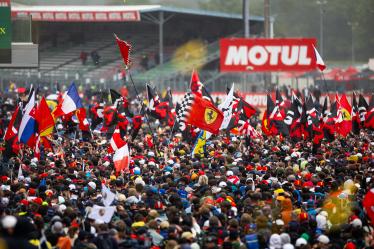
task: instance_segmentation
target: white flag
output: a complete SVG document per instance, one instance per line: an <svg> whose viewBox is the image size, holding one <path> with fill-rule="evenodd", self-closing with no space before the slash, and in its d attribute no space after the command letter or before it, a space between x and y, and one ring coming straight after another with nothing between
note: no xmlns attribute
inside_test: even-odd
<svg viewBox="0 0 374 249"><path fill-rule="evenodd" d="M220 130L226 129L228 126L230 122L232 115L233 103L234 95L233 97L234 91L234 84L233 84L224 102L219 105L218 108L223 112L224 116L224 118L220 128Z"/></svg>
<svg viewBox="0 0 374 249"><path fill-rule="evenodd" d="M102 199L103 203L106 207L110 206L115 198L115 194L111 192L109 188L107 188L103 183L102 186Z"/></svg>
<svg viewBox="0 0 374 249"><path fill-rule="evenodd" d="M20 180L20 178L23 178L22 165L20 165L19 168L18 175L17 179Z"/></svg>
<svg viewBox="0 0 374 249"><path fill-rule="evenodd" d="M116 208L115 206L105 207L94 205L90 212L88 216L88 218L92 219L96 221L101 221L105 223L109 223L114 213Z"/></svg>

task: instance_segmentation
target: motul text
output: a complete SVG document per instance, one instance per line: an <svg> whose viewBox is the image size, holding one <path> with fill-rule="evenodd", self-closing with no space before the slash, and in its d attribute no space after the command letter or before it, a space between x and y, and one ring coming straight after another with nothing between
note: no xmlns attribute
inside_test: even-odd
<svg viewBox="0 0 374 249"><path fill-rule="evenodd" d="M307 71L315 69L316 63L313 47L316 40L303 38L299 39L245 39L239 38L241 39L221 39L220 44L220 56L221 71Z"/></svg>

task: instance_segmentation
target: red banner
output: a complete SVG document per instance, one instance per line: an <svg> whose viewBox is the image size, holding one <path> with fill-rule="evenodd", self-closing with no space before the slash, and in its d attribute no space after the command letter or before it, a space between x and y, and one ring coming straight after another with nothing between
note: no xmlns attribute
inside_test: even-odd
<svg viewBox="0 0 374 249"><path fill-rule="evenodd" d="M0 7L10 7L10 0L0 0Z"/></svg>
<svg viewBox="0 0 374 249"><path fill-rule="evenodd" d="M220 65L221 71L226 71L230 72L237 71L245 71L249 72L254 71L308 71L316 69L316 61L313 46L316 42L316 39L312 38L289 38L265 39L261 38L257 39L233 38L220 39Z"/></svg>

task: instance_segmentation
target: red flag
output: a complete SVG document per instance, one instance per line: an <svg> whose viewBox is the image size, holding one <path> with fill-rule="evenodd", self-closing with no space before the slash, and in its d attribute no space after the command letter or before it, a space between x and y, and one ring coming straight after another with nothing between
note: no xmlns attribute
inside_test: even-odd
<svg viewBox="0 0 374 249"><path fill-rule="evenodd" d="M37 107L36 116L36 120L38 124L38 132L40 137L46 136L51 134L53 132L54 124L55 124L50 110L46 101L44 97L42 97L38 106Z"/></svg>
<svg viewBox="0 0 374 249"><path fill-rule="evenodd" d="M372 95L367 110L365 117L365 123L364 123L366 128L374 129L374 95Z"/></svg>
<svg viewBox="0 0 374 249"><path fill-rule="evenodd" d="M22 117L19 106L17 106L16 110L15 110L9 123L4 137L5 146L5 150L3 153L4 157L10 158L11 157L17 155L20 149L18 137L18 130Z"/></svg>
<svg viewBox="0 0 374 249"><path fill-rule="evenodd" d="M220 126L223 121L223 114L211 101L207 100L200 96L196 94L190 93L186 93L183 103L186 99L186 103L189 107L184 109L184 114L180 114L185 117L184 120L186 123L190 124L199 128L210 132L214 134L218 134Z"/></svg>
<svg viewBox="0 0 374 249"><path fill-rule="evenodd" d="M120 148L127 144L126 143L122 138L120 134L120 129L119 131L118 125L114 132L110 141L110 144L108 148L108 153L112 153L116 151Z"/></svg>
<svg viewBox="0 0 374 249"><path fill-rule="evenodd" d="M117 35L114 34L116 41L121 53L125 65L128 66L130 62L130 55L131 45L125 41L118 38Z"/></svg>
<svg viewBox="0 0 374 249"><path fill-rule="evenodd" d="M373 188L368 191L363 200L363 207L366 211L366 212L370 219L372 224L374 224L374 190Z"/></svg>
<svg viewBox="0 0 374 249"><path fill-rule="evenodd" d="M81 131L89 131L90 129L90 125L87 119L86 114L86 110L85 108L81 108L76 111L76 115L79 121L79 127Z"/></svg>
<svg viewBox="0 0 374 249"><path fill-rule="evenodd" d="M115 153L113 157L114 166L117 173L122 171L127 172L129 172L129 170L130 155L129 151L128 144L125 144L125 145L118 149Z"/></svg>
<svg viewBox="0 0 374 249"><path fill-rule="evenodd" d="M352 129L352 120L351 115L352 109L349 103L345 94L343 94L338 105L338 115L336 123L337 123L337 132L343 136L345 137L349 134Z"/></svg>

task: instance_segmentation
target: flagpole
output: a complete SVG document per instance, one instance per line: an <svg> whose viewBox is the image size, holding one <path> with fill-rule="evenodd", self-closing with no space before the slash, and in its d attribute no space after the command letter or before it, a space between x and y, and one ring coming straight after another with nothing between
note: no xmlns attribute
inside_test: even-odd
<svg viewBox="0 0 374 249"><path fill-rule="evenodd" d="M125 70L126 69L130 79L135 91L138 100L139 102L140 100L142 109L143 109L144 104L141 100L139 96L139 94L136 87L131 74L129 69L126 64L125 66ZM150 129L152 138L154 138L155 142L155 148L157 155L158 153L157 144L158 140L157 139L154 135L154 132L149 122L147 122L148 128ZM144 113L145 117L146 115L147 121L150 121L146 111Z"/></svg>

